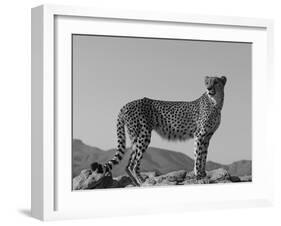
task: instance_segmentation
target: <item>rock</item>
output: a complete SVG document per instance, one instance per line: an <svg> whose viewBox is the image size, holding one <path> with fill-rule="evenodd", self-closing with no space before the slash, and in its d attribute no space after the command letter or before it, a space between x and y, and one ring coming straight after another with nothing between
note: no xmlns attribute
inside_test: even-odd
<svg viewBox="0 0 281 226"><path fill-rule="evenodd" d="M145 184L156 185L160 186L161 185L171 185L178 184L184 181L187 172L184 170L179 170L181 171L177 171L171 172L157 177L150 177L147 179Z"/></svg>
<svg viewBox="0 0 281 226"><path fill-rule="evenodd" d="M164 176L166 176L168 181L171 182L180 182L184 181L187 173L185 170L179 170L181 171L177 171L169 173Z"/></svg>
<svg viewBox="0 0 281 226"><path fill-rule="evenodd" d="M222 168L221 168L210 171L207 171L207 176L201 179L197 179L192 171L188 172L184 170L174 171L163 175L159 175L154 172L145 172L141 174L145 181L141 186L159 186L176 185L199 184L227 183L236 182L242 182L251 181L251 176L242 176L244 177L231 176L228 171ZM106 176L97 173L89 169L85 169L87 170L82 170L80 174L73 179L73 190L93 189L110 188L115 188L134 187L134 185L129 177L125 175L113 178L111 174Z"/></svg>
<svg viewBox="0 0 281 226"><path fill-rule="evenodd" d="M155 178L149 178L141 185L144 186L152 186L157 185L157 180L156 182Z"/></svg>
<svg viewBox="0 0 281 226"><path fill-rule="evenodd" d="M239 177L242 183L243 182L252 182L252 176L250 175L246 175L248 176L241 176Z"/></svg>
<svg viewBox="0 0 281 226"><path fill-rule="evenodd" d="M94 172L90 169L85 169L87 170L82 170L80 174L74 178L73 179L73 190L89 189L100 188L107 188L112 186L113 182L112 176L111 175L103 176L103 174L99 174L95 172Z"/></svg>
<svg viewBox="0 0 281 226"><path fill-rule="evenodd" d="M151 177L152 178L148 178L148 180L146 180L147 183L151 185L156 185L157 184L157 180L156 182L155 178Z"/></svg>
<svg viewBox="0 0 281 226"><path fill-rule="evenodd" d="M232 182L241 182L241 179L237 176L230 176L231 183Z"/></svg>
<svg viewBox="0 0 281 226"><path fill-rule="evenodd" d="M194 171L190 171L189 173L188 171L185 177L185 180L190 180L195 178L195 176Z"/></svg>
<svg viewBox="0 0 281 226"><path fill-rule="evenodd" d="M74 177L72 183L73 181L72 188L73 186L73 190L78 190L83 189L84 186L83 185L84 183L92 172L91 171L90 169L85 169L87 170L82 170L80 174L78 176Z"/></svg>
<svg viewBox="0 0 281 226"><path fill-rule="evenodd" d="M114 178L114 179L117 183L118 188L128 187L126 186L130 185L133 185L131 179L127 176L121 176L123 177Z"/></svg>
<svg viewBox="0 0 281 226"><path fill-rule="evenodd" d="M230 180L230 176L228 172L228 171L223 168L221 168L207 172L207 177L209 178L210 182L211 183L220 181L225 180Z"/></svg>
<svg viewBox="0 0 281 226"><path fill-rule="evenodd" d="M160 175L156 172L142 172L141 175L144 179L147 178L156 177Z"/></svg>
<svg viewBox="0 0 281 226"><path fill-rule="evenodd" d="M185 180L182 184L184 185L197 184L208 184L213 183L215 182L210 182L210 180L206 177L201 179L197 179L194 177L195 178Z"/></svg>

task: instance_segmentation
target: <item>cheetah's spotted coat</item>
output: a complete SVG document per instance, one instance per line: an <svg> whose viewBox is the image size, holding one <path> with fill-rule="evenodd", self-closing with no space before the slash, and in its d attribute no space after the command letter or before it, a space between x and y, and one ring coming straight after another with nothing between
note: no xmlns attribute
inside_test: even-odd
<svg viewBox="0 0 281 226"><path fill-rule="evenodd" d="M169 140L186 140L194 137L194 150L195 156L194 173L198 179L206 176L205 168L207 155L207 151L211 137L220 125L221 114L224 98L224 88L226 81L226 77L205 77L205 84L207 91L199 98L191 102L177 101L164 101L145 98L133 101L125 105L120 111L117 121L118 148L114 157L103 166L97 163L92 163L92 169L97 170L102 173L106 173L111 171L113 165L118 164L124 154L126 149L125 138L125 127L126 127L131 141L133 150L126 170L135 185L139 186L143 183L143 179L140 174L139 165L144 153L150 144L151 134L152 130L156 131L162 137Z"/></svg>

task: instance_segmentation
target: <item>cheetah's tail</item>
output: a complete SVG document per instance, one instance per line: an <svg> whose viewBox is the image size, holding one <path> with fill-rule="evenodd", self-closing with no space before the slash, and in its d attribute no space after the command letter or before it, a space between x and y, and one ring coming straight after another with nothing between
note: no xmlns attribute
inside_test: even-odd
<svg viewBox="0 0 281 226"><path fill-rule="evenodd" d="M113 158L106 163L105 162L104 167L106 172L110 172L112 169L113 165L117 165L122 159L124 154L125 154L126 146L125 125L125 123L124 121L121 112L118 116L117 123L117 129L118 145L117 150Z"/></svg>

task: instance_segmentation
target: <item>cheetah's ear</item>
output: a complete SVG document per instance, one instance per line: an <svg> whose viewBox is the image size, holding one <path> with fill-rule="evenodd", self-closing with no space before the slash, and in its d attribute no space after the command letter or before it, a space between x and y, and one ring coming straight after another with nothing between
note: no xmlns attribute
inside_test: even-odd
<svg viewBox="0 0 281 226"><path fill-rule="evenodd" d="M226 84L227 78L224 76L222 76L221 79L224 85Z"/></svg>
<svg viewBox="0 0 281 226"><path fill-rule="evenodd" d="M204 79L205 85L208 85L209 83L210 77L209 76L205 76Z"/></svg>

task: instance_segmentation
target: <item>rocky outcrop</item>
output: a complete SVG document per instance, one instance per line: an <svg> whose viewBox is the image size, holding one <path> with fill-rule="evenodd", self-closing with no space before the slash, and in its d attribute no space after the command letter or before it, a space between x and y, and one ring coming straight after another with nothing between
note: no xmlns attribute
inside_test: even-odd
<svg viewBox="0 0 281 226"><path fill-rule="evenodd" d="M82 170L80 174L76 177L73 180L73 190L81 190L90 189L107 188L114 187L115 185L111 175L105 176L103 178L103 175L92 171L91 169L84 169L86 170Z"/></svg>
<svg viewBox="0 0 281 226"><path fill-rule="evenodd" d="M174 171L166 174L160 175L156 172L147 172L141 174L145 181L142 186L159 186L176 185L199 184L227 183L240 182L247 182L251 181L251 176L243 177L231 176L228 171L223 168L219 168L214 170L208 171L206 177L202 179L196 179L192 171L188 172L184 170ZM130 178L127 176L112 177L112 175L108 175L103 177L103 175L92 171L91 169L86 169L81 171L81 173L73 179L73 190L93 189L108 188L117 188L132 187L134 186Z"/></svg>

